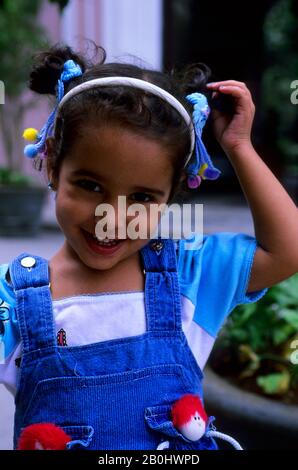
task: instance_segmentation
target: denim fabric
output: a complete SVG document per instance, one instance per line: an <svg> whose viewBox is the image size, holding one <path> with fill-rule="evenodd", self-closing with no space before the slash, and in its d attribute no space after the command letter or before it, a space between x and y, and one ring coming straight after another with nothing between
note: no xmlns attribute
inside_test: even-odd
<svg viewBox="0 0 298 470"><path fill-rule="evenodd" d="M181 301L173 239L150 240L141 252L146 277L145 288L146 334L73 347L57 346L55 337L51 295L49 287L49 270L47 261L34 255L36 263L32 268L22 267L22 258L33 255L24 252L10 264L10 273L16 297L16 308L23 348L20 376L15 402L16 406L14 441L15 447L22 428L34 423L51 422L67 430L74 439L68 448L81 448L93 450L156 449L160 442L169 438L167 433L169 417L167 413L160 415L161 426L155 428L148 417L148 408L165 406L168 411L173 403L185 393L202 394L202 373L195 360L189 347L181 326ZM194 445L175 433L172 438L177 449L193 449ZM204 448L213 449L217 447L211 438L204 438Z"/></svg>
<svg viewBox="0 0 298 470"><path fill-rule="evenodd" d="M203 435L199 441L191 441L189 440L175 428L171 419L171 405L163 405L159 406L147 407L145 414L145 418L149 426L160 433L162 437L162 441L168 441L169 445L168 448L174 450L217 450L218 448L215 440L211 437L207 436L207 434L211 429L215 429L213 422L215 419L213 416L208 419L204 436Z"/></svg>

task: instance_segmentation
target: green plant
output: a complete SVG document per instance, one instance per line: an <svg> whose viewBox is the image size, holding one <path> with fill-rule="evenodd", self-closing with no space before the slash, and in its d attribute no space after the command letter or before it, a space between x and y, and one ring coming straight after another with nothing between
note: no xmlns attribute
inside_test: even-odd
<svg viewBox="0 0 298 470"><path fill-rule="evenodd" d="M225 374L236 377L238 381L252 389L271 396L282 397L289 401L297 399L298 385L298 274L270 288L265 296L259 302L241 305L236 307L228 319L216 344L215 353L211 361L216 370Z"/></svg>
<svg viewBox="0 0 298 470"><path fill-rule="evenodd" d="M40 0L16 0L14 1L4 0L1 5L0 10L0 77L4 84L5 88L5 103L0 106L0 127L5 157L6 159L5 164L9 169L17 171L21 170L23 152L23 144L21 134L22 124L25 111L34 104L34 101L23 93L26 88L32 55L37 49L45 44L45 34L42 28L38 24L37 20L40 4Z"/></svg>
<svg viewBox="0 0 298 470"><path fill-rule="evenodd" d="M5 95L5 103L0 105L0 130L2 143L4 148L5 166L13 172L14 181L16 177L15 171L21 173L23 158L23 149L24 143L21 137L24 113L36 104L36 98L32 99L29 94L24 93L27 87L28 74L32 63L32 56L36 51L48 46L45 30L38 23L38 15L43 0L0 0L0 80L4 83ZM67 0L51 0L52 3L57 3L61 10L68 4Z"/></svg>
<svg viewBox="0 0 298 470"><path fill-rule="evenodd" d="M6 168L0 167L0 186L8 186L6 185L13 186L28 186L32 184L32 180L28 176L24 175L19 172Z"/></svg>
<svg viewBox="0 0 298 470"><path fill-rule="evenodd" d="M296 0L280 0L274 3L266 18L264 25L264 37L266 60L267 61L263 75L262 86L263 110L265 120L271 120L276 124L277 146L285 160L286 165L290 173L298 175L298 149L296 135L296 131L298 123L297 105L293 104L290 99L292 91L291 85L293 81L298 79L298 44L297 40L298 30L298 9Z"/></svg>

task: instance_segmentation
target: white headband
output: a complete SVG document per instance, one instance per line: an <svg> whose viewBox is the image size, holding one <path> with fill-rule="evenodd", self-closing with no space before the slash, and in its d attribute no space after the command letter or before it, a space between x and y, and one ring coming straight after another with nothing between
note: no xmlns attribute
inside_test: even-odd
<svg viewBox="0 0 298 470"><path fill-rule="evenodd" d="M191 116L188 113L182 104L172 95L163 89L147 81L129 77L104 77L90 80L76 86L64 95L58 106L59 111L65 103L67 101L74 96L84 91L84 90L93 88L96 86L130 86L141 89L145 91L148 91L167 102L180 113L190 130L191 144L190 151L184 166L185 167L189 161L193 153L195 145L195 132Z"/></svg>

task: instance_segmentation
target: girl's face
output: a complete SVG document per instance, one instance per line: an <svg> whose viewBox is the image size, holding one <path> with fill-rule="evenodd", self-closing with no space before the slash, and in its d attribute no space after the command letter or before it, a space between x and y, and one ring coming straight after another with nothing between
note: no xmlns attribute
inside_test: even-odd
<svg viewBox="0 0 298 470"><path fill-rule="evenodd" d="M149 216L150 206L166 203L170 195L174 169L171 164L171 157L165 146L115 124L103 127L87 126L81 136L73 145L71 155L66 155L61 167L58 180L53 181L54 188L57 192L56 197L56 213L58 222L66 238L66 242L71 251L75 255L87 266L94 269L103 270L111 268L121 261L137 253L143 246L147 244L150 237L149 229L155 231ZM106 214L100 217L95 216L96 207L103 203L111 205L116 217L109 218L109 227L114 226L115 236L108 236L109 239L118 239L118 230L125 228L126 236L112 248L102 247L94 238L96 225ZM126 216L126 210L123 218L123 212L118 216L121 207L118 203L118 196L125 196L126 209L132 204L139 203L146 209L145 214L148 229L146 234L147 239L131 239L127 234L127 227L135 216Z"/></svg>

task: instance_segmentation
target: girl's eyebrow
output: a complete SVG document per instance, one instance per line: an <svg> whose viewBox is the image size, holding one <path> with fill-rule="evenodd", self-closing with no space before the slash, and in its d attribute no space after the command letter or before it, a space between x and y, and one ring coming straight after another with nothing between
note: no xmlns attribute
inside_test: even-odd
<svg viewBox="0 0 298 470"><path fill-rule="evenodd" d="M104 178L94 172L87 170L82 170L76 170L72 172L72 176L76 177L77 176L82 177L86 176L97 180L103 180ZM164 191L154 188L150 188L142 186L135 186L134 188L133 186L133 191L137 192L141 192L142 191L157 194L161 196L165 196L166 193Z"/></svg>
<svg viewBox="0 0 298 470"><path fill-rule="evenodd" d="M165 192L161 190L153 188L149 188L141 186L138 186L133 188L133 190L137 192L138 191L142 191L146 192L153 193L157 194L161 196L165 196Z"/></svg>
<svg viewBox="0 0 298 470"><path fill-rule="evenodd" d="M104 180L104 178L100 175L94 172L89 170L79 169L80 170L75 170L71 172L71 176L76 177L89 177L96 180Z"/></svg>

